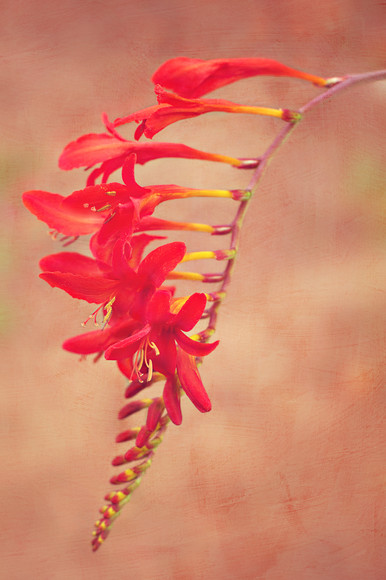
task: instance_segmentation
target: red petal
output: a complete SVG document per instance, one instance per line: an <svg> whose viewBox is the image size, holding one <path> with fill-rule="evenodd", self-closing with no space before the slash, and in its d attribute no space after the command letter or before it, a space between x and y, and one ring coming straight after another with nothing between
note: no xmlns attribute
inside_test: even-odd
<svg viewBox="0 0 386 580"><path fill-rule="evenodd" d="M117 364L120 371L130 380L132 379L133 373L133 367L132 360L131 358L127 358L125 359L121 359L117 361ZM139 386L142 387L142 385L140 382Z"/></svg>
<svg viewBox="0 0 386 580"><path fill-rule="evenodd" d="M163 324L167 322L172 316L170 313L170 302L171 296L169 290L158 290L154 295L148 305L147 314L149 322L153 325Z"/></svg>
<svg viewBox="0 0 386 580"><path fill-rule="evenodd" d="M101 330L97 330L73 337L65 341L62 346L64 350L79 354L86 354L84 355L100 352L104 350L109 337L105 332Z"/></svg>
<svg viewBox="0 0 386 580"><path fill-rule="evenodd" d="M198 116L209 112L218 111L236 112L240 105L223 99L210 99L204 100L184 98L174 93L169 93L163 89L160 85L156 85L155 89L158 99L161 104L159 108L144 121L144 133L146 137L151 138L160 131L170 125L178 121Z"/></svg>
<svg viewBox="0 0 386 580"><path fill-rule="evenodd" d="M130 147L130 141L120 140L113 136L108 134L87 134L70 143L66 146L59 159L59 168L66 170L81 167L89 167L101 162L109 160L116 157L124 155Z"/></svg>
<svg viewBox="0 0 386 580"><path fill-rule="evenodd" d="M136 112L123 118L118 118L112 123L113 127L115 127L132 122L136 122L138 123L149 117L153 112L159 108L159 105L154 105L141 110Z"/></svg>
<svg viewBox="0 0 386 580"><path fill-rule="evenodd" d="M185 97L195 98L238 80L261 75L285 76L302 78L318 84L322 79L288 67L278 61L262 58L244 58L204 60L180 57L164 62L152 77L154 84L159 84Z"/></svg>
<svg viewBox="0 0 386 580"><path fill-rule="evenodd" d="M69 236L86 235L93 233L101 226L104 220L104 216L90 211L83 208L79 209L63 206L63 202L66 198L60 195L43 191L28 191L23 194L23 203L39 220L43 221L51 228L59 232Z"/></svg>
<svg viewBox="0 0 386 580"><path fill-rule="evenodd" d="M184 331L188 331L192 329L199 321L204 310L206 305L206 297L204 293L195 293L189 297L180 310L176 315L175 321L174 325Z"/></svg>
<svg viewBox="0 0 386 580"><path fill-rule="evenodd" d="M63 200L63 208L71 208L86 211L92 215L95 214L95 209L99 210L107 205L111 206L101 213L103 218L106 218L114 207L126 197L127 187L119 182L112 182L112 183L88 186L84 189L75 191ZM96 208L92 211L90 208Z"/></svg>
<svg viewBox="0 0 386 580"><path fill-rule="evenodd" d="M70 273L75 275L88 276L101 276L101 270L96 261L91 258L75 252L63 252L46 256L39 262L39 265L42 270L46 272L55 272Z"/></svg>
<svg viewBox="0 0 386 580"><path fill-rule="evenodd" d="M175 336L177 342L183 350L192 355L200 357L205 356L211 353L218 345L220 341L216 341L212 343L203 343L193 340L185 335L182 331L177 328L174 330Z"/></svg>
<svg viewBox="0 0 386 580"><path fill-rule="evenodd" d="M135 179L134 172L134 168L138 157L134 154L130 154L125 160L123 165L122 172L122 178L125 184L129 190L130 196L141 198L146 196L151 190L147 188L142 187L138 185Z"/></svg>
<svg viewBox="0 0 386 580"><path fill-rule="evenodd" d="M107 349L105 354L105 358L109 360L116 360L128 358L132 356L137 350L140 342L144 338L149 334L150 330L150 325L146 325L128 337L115 343Z"/></svg>
<svg viewBox="0 0 386 580"><path fill-rule="evenodd" d="M182 387L189 398L200 412L207 412L211 410L211 403L203 385L195 362L195 358L178 348L177 359L177 371Z"/></svg>
<svg viewBox="0 0 386 580"><path fill-rule="evenodd" d="M121 339L134 330L137 324L134 320L126 320L114 326L109 326L102 330L98 330L78 335L67 340L62 345L64 350L80 354L90 354L103 351L111 344Z"/></svg>
<svg viewBox="0 0 386 580"><path fill-rule="evenodd" d="M130 266L134 269L137 269L142 259L143 253L148 244L156 240L163 240L166 238L163 236L154 236L146 234L138 234L140 235L133 236L130 241L132 252L129 261Z"/></svg>
<svg viewBox="0 0 386 580"><path fill-rule="evenodd" d="M152 433L155 431L159 422L164 409L164 403L161 397L157 397L150 406L148 410L146 424L146 428Z"/></svg>
<svg viewBox="0 0 386 580"><path fill-rule="evenodd" d="M173 242L159 247L148 254L141 263L138 269L138 274L144 277L153 283L158 288L165 280L168 273L174 269L184 256L186 251L186 247L184 243L180 242Z"/></svg>
<svg viewBox="0 0 386 580"><path fill-rule="evenodd" d="M52 287L58 287L65 291L73 297L84 300L90 303L102 304L111 298L118 287L118 282L101 276L99 277L80 276L69 273L55 272L45 272L39 275L44 280L49 283Z"/></svg>
<svg viewBox="0 0 386 580"><path fill-rule="evenodd" d="M141 142L127 141L125 154L105 161L89 175L87 185L94 185L97 178L102 175L102 182L106 183L111 173L122 167L127 155L131 154L135 154L137 158L135 163L143 165L154 159L169 158L203 159L206 160L219 161L218 155L196 149L180 143L156 142L147 141Z"/></svg>
<svg viewBox="0 0 386 580"><path fill-rule="evenodd" d="M99 244L114 245L117 239L123 237L125 238L131 236L135 223L138 221L135 215L135 209L132 204L124 204L126 205L116 207L113 213L103 224L97 234L97 243Z"/></svg>
<svg viewBox="0 0 386 580"><path fill-rule="evenodd" d="M150 338L155 344L160 351L160 355L155 355L154 351L148 350L148 356L152 359L154 370L160 372L166 376L170 375L174 375L176 367L176 362L177 350L173 333L171 332L165 331L157 334L150 333Z"/></svg>
<svg viewBox="0 0 386 580"><path fill-rule="evenodd" d="M182 416L180 400L180 388L178 384L175 375L171 377L168 377L164 386L163 393L163 397L166 409L169 416L171 420L174 424L179 425L182 423Z"/></svg>

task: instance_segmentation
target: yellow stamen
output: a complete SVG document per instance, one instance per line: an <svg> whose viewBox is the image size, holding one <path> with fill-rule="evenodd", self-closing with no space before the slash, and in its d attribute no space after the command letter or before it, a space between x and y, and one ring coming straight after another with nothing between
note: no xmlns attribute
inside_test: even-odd
<svg viewBox="0 0 386 580"><path fill-rule="evenodd" d="M135 355L133 366L133 370L132 375L136 374L139 382L143 382L142 377L141 369L144 363L148 370L146 382L150 382L153 376L153 364L152 360L148 358L148 347L155 351L155 355L157 356L161 353L158 348L154 342L150 341L147 335L142 341Z"/></svg>
<svg viewBox="0 0 386 580"><path fill-rule="evenodd" d="M147 362L148 372L147 381L151 381L153 370L153 363L151 359L148 361Z"/></svg>
<svg viewBox="0 0 386 580"><path fill-rule="evenodd" d="M150 343L149 341L149 345L153 350L154 348L155 352L155 353L157 357L160 353L160 352L158 348L155 343L151 341Z"/></svg>
<svg viewBox="0 0 386 580"><path fill-rule="evenodd" d="M112 306L116 299L116 297L113 297L105 306L104 308L106 312L104 316L103 321L102 329L104 329L104 328L110 319L112 314Z"/></svg>
<svg viewBox="0 0 386 580"><path fill-rule="evenodd" d="M111 204L107 204L102 207L98 209L95 209L96 212L100 212L104 211L108 209L111 209Z"/></svg>

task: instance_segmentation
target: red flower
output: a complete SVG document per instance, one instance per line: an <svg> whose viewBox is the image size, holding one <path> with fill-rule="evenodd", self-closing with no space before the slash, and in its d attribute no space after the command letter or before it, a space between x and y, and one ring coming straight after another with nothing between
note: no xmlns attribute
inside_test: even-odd
<svg viewBox="0 0 386 580"><path fill-rule="evenodd" d="M138 112L123 119L118 119L113 122L114 126L134 121L138 122L142 121L135 133L135 138L139 139L142 134L151 139L157 133L169 125L178 121L194 117L211 112L221 112L238 113L259 114L277 117L288 121L291 120L288 110L276 109L263 107L247 106L242 105L221 99L190 99L165 91L160 85L156 85L155 90L159 103L158 107L152 107Z"/></svg>
<svg viewBox="0 0 386 580"><path fill-rule="evenodd" d="M24 193L23 200L26 207L40 219L45 222L53 229L66 235L76 236L94 233L96 245L103 246L110 251L118 239L129 239L135 231L143 231L147 229L154 229L157 224L157 229L170 228L171 222L163 222L149 219L157 205L165 201L190 197L227 197L239 200L246 193L241 191L215 190L201 190L173 185L154 185L147 187L142 187L137 184L134 177L135 155L131 155L124 160L122 171L122 176L124 183L104 183L92 186L74 192L66 197L48 192L32 191Z"/></svg>
<svg viewBox="0 0 386 580"><path fill-rule="evenodd" d="M209 411L211 407L210 402L199 376L194 357L201 357L210 354L216 347L219 341L209 344L197 342L184 334L195 326L201 317L206 305L206 296L202 293L195 293L186 300L171 300L170 292L163 290L158 290L153 296L148 305L146 312L146 322L140 329L126 338L108 347L105 353L105 359L116 360L134 358L134 368L140 376L143 365L149 369L150 377L153 370L160 372L168 378L165 405L173 421L177 423L178 419L177 407L178 390L172 380L177 368L177 372L183 389L198 409L202 412ZM181 356L180 351L186 353Z"/></svg>
<svg viewBox="0 0 386 580"><path fill-rule="evenodd" d="M129 310L134 317L141 319L149 299L165 280L168 273L173 270L182 259L186 250L185 244L181 242L173 242L159 247L152 251L139 263L138 267L134 269L126 255L124 242L120 241L115 244L111 265L82 255L77 253L65 252L48 256L41 260L40 265L44 272L39 276L53 287L59 287L75 298L81 299L91 303L102 304L107 311L106 316L110 317L112 311L115 318L126 315Z"/></svg>
<svg viewBox="0 0 386 580"><path fill-rule="evenodd" d="M159 84L172 91L182 96L192 98L200 97L216 89L239 80L261 75L294 77L306 80L323 87L327 82L323 78L288 67L278 61L262 58L241 58L204 60L181 57L165 61L155 73L152 78L154 84Z"/></svg>
<svg viewBox="0 0 386 580"><path fill-rule="evenodd" d="M81 207L73 208L62 205L66 197L58 194L37 190L32 190L24 193L22 197L24 204L30 212L34 214L38 219L45 222L50 228L67 236L73 236L86 235L96 232L102 225L106 218L106 212L96 213L91 213L87 208Z"/></svg>
<svg viewBox="0 0 386 580"><path fill-rule="evenodd" d="M102 134L89 134L83 136L67 145L59 158L59 165L61 169L68 170L81 167L88 168L100 163L100 167L91 172L88 178L87 185L94 185L97 178L102 177L102 183L106 182L112 173L122 167L126 158L131 154L135 154L137 163L142 165L152 160L162 158L173 158L196 159L224 162L237 167L243 166L243 161L235 158L209 153L177 143L157 142L145 142L127 141L114 135ZM120 124L118 119L116 125ZM159 107L155 106L152 110Z"/></svg>
<svg viewBox="0 0 386 580"><path fill-rule="evenodd" d="M121 340L137 330L142 325L138 321L131 318L126 318L112 325L106 326L103 330L101 329L81 334L66 340L62 345L63 349L73 353L84 355L96 354L95 362L100 357L109 346ZM133 368L131 359L122 359L117 362L119 369L127 378L131 379Z"/></svg>

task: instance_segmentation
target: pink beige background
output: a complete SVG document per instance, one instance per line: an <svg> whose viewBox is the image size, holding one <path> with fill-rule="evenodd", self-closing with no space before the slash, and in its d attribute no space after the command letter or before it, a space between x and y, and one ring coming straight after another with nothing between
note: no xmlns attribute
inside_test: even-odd
<svg viewBox="0 0 386 580"><path fill-rule="evenodd" d="M124 382L111 362L82 362L59 348L63 340L81 331L79 325L91 309L38 280L38 259L61 248L46 235L46 226L25 211L19 199L24 190L37 188L65 194L84 185L83 172L60 173L56 161L64 145L83 133L101 131L100 113L105 111L113 118L155 103L149 76L165 60L179 55L204 58L265 56L325 77L386 68L385 3L369 1L206 1L36 1L0 2L1 241L0 258L2 289L0 307L2 352L1 455L1 579L32 579L240 580L344 580L381 579L386 576L385 525L385 238L382 220L385 209L385 82L355 88L311 112L271 163L247 215L232 287L221 311L217 335L222 342L201 369L214 408L203 416L184 400L184 424L170 428L152 466L99 553L90 553L90 533L113 469L108 463L119 450L113 438L124 427L115 417L123 402ZM213 115L166 129L162 138L234 156L259 156L278 129L278 121ZM196 161L156 161L136 172L141 185L166 182L197 187L244 187L249 175L233 169ZM316 88L292 79L254 79L218 91L216 95L245 103L297 108L318 92ZM170 207L169 216L223 223L233 202L212 204L197 201L194 209L182 202ZM218 239L190 236L189 249L213 248Z"/></svg>

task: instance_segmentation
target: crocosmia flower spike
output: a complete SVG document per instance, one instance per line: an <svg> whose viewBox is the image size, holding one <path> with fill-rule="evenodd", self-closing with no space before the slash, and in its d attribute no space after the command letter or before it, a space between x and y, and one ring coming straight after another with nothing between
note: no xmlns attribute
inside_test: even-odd
<svg viewBox="0 0 386 580"><path fill-rule="evenodd" d="M111 487L107 493L93 532L92 547L96 551L106 539L116 519L151 465L168 429L181 425L189 400L201 414L211 411L210 389L204 386L205 373L200 366L218 348L219 340L213 341L219 309L226 295L239 245L242 221L267 162L287 135L292 131L306 110L278 109L258 104L251 106L222 99L202 99L205 94L239 80L261 75L280 76L304 80L328 89L341 79L328 80L287 66L274 60L259 58L217 59L207 61L180 57L165 62L153 75L156 97L152 105L135 112L128 112L114 121L103 115L106 132L81 135L63 148L58 165L64 170L83 168L91 172L75 191L64 194L38 190L23 193L23 203L29 211L47 225L54 241L59 241L66 247L76 243L81 235L85 254L75 250L55 251L40 260L41 278L53 288L53 298L58 288L84 304L88 315L81 325L88 326L93 318L95 327L65 340L62 347L68 353L113 361L112 370L119 373L125 386L125 402L117 416L124 426L115 440L123 450L111 462L118 471L110 479ZM239 159L236 144L233 157L194 148L185 143L153 142L147 140L173 123L215 112L235 115L246 114L277 118L281 130L265 153L251 151L249 158ZM253 171L249 184L239 189L230 189L219 183L217 188L192 188L185 184L164 183L153 185L138 183L135 176L136 166L167 158L187 159L193 162L222 162L227 172L230 166ZM171 207L166 219L156 215L159 207L173 200L211 198L213 205L209 223L189 221L188 209L184 221L174 221ZM228 203L236 215L229 223L216 223L216 199ZM182 236L187 230L206 237L206 250L187 246ZM172 230L178 232L178 241L168 241L166 233ZM208 128L215 130L216 116L208 115ZM192 286L192 291L180 293L180 281ZM133 135L121 136L117 127L130 131L134 127ZM204 265L218 262L216 269ZM106 389L106 397L112 397L111 390Z"/></svg>

